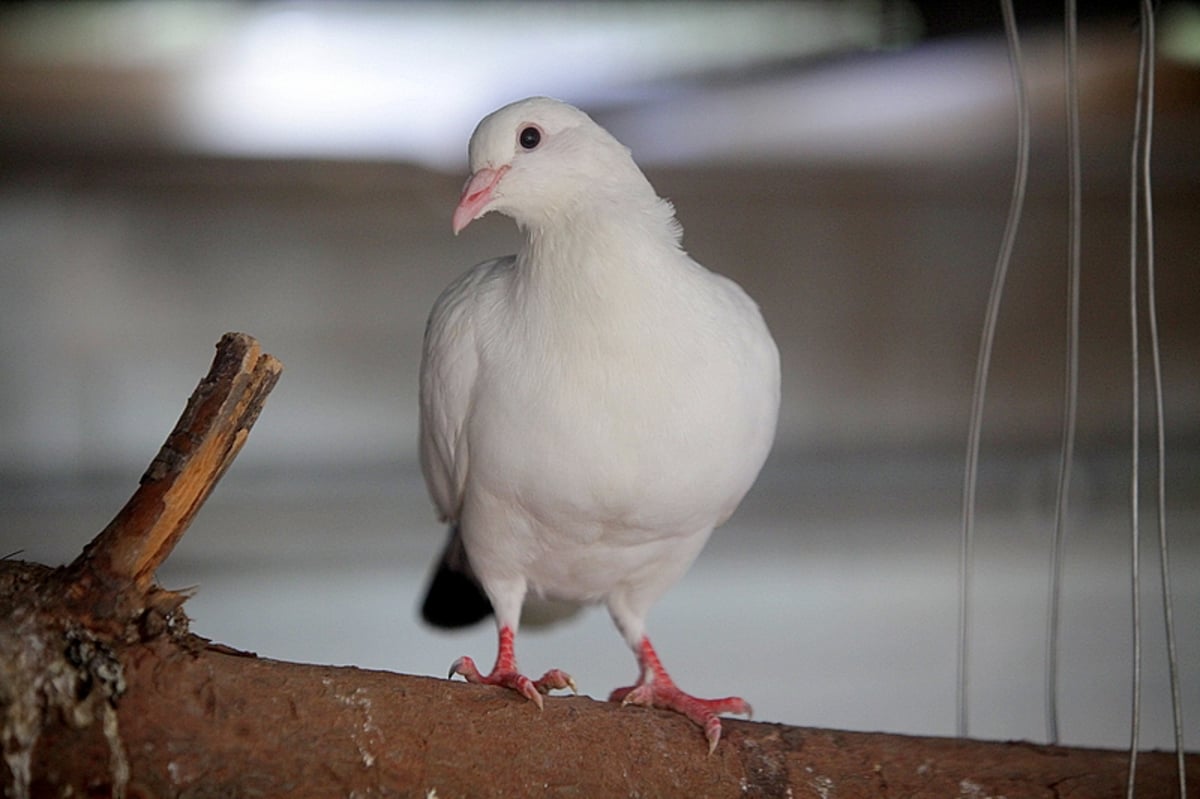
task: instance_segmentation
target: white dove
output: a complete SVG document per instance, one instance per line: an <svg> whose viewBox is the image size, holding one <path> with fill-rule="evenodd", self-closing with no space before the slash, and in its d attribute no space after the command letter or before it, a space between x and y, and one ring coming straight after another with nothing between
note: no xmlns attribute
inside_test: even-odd
<svg viewBox="0 0 1200 799"><path fill-rule="evenodd" d="M509 687L541 706L543 692L575 686L569 675L555 668L535 681L518 672L513 643L527 594L576 603L604 602L641 667L636 685L614 691L610 700L675 710L703 727L711 752L721 736L719 713L751 713L742 698L699 699L680 691L663 667L644 630L649 607L686 572L715 528L731 515L758 475L774 439L780 392L779 354L755 303L733 282L698 265L680 248L681 232L671 204L658 196L623 146L583 112L562 102L538 96L508 105L482 119L469 141L471 175L452 218L455 233L491 210L510 216L525 234L520 253L481 263L453 282L437 300L427 324L420 380L422 470L439 514L451 524L451 536L423 606L425 619L445 627L472 623L494 611L499 634L498 655L490 674L482 675L468 656L455 661L450 671L472 682Z"/></svg>

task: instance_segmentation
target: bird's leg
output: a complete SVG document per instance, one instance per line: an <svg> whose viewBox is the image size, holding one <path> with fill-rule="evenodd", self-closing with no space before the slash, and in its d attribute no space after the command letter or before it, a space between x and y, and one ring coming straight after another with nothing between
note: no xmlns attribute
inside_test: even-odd
<svg viewBox="0 0 1200 799"><path fill-rule="evenodd" d="M703 699L692 696L680 690L668 674L647 638L643 637L639 643L638 656L640 671L639 679L635 685L615 690L610 696L610 701L667 709L681 714L702 727L709 744L710 753L715 750L721 735L721 726L718 714L731 713L751 715L752 710L749 704L739 697L728 697L716 699Z"/></svg>
<svg viewBox="0 0 1200 799"><path fill-rule="evenodd" d="M566 673L558 669L549 670L537 681L532 680L518 671L514 651L515 634L511 627L505 626L500 628L497 657L492 670L487 676L481 674L470 657L464 656L455 661L450 668L449 677L459 674L472 683L502 686L516 691L535 703L540 710L543 706L542 695L554 689L569 689L574 693L578 692L573 679Z"/></svg>

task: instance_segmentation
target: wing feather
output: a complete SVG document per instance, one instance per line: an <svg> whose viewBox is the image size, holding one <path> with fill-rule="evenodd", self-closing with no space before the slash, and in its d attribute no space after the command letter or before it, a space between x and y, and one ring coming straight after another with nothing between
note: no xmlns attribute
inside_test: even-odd
<svg viewBox="0 0 1200 799"><path fill-rule="evenodd" d="M456 522L461 509L469 462L465 430L473 399L479 368L478 340L482 317L493 309L488 296L496 280L504 278L511 270L515 259L511 256L478 264L452 283L436 301L426 326L420 375L420 460L427 487L443 521Z"/></svg>

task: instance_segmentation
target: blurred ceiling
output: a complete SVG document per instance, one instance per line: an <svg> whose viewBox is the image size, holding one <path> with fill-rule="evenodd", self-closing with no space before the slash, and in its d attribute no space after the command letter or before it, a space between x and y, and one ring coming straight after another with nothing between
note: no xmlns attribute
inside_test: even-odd
<svg viewBox="0 0 1200 799"><path fill-rule="evenodd" d="M998 3L865 0L841 2L385 3L377 2L134 2L0 3L0 143L10 148L152 149L229 156L409 161L440 169L461 169L465 140L478 117L501 104L532 93L557 96L590 109L634 148L643 163L707 160L943 159L990 150L1009 135L1011 92ZM1082 51L1081 79L1102 82L1116 70L1126 74L1137 11L1134 3L1080 3L1085 25L1116 32ZM1196 57L1200 12L1194 3L1168 3L1160 12L1162 51L1177 63ZM1031 58L1056 76L1062 11L1037 5L1019 12ZM1052 77L1032 82L1061 106L1061 79Z"/></svg>

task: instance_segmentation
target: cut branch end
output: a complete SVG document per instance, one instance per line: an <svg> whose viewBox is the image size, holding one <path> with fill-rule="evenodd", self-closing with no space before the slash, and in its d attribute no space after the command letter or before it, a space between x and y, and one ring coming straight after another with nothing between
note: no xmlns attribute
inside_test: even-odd
<svg viewBox="0 0 1200 799"><path fill-rule="evenodd" d="M90 543L70 568L77 589L84 593L95 582L129 583L143 593L151 587L155 570L165 561L214 487L239 452L266 399L282 372L282 364L273 356L263 353L255 338L241 333L228 333L219 341L211 368L195 389L174 429L142 477L138 489L109 525Z"/></svg>

